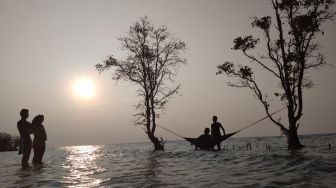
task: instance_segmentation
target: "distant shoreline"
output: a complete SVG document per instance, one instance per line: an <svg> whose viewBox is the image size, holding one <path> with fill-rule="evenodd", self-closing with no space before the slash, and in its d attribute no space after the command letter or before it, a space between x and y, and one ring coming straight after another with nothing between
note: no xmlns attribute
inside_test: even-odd
<svg viewBox="0 0 336 188"><path fill-rule="evenodd" d="M12 148L14 149L4 150L0 150L0 152L7 152L18 151L18 149L16 148Z"/></svg>
<svg viewBox="0 0 336 188"><path fill-rule="evenodd" d="M114 143L98 144L99 143L86 144L88 143L84 144L64 145L46 147L50 148L67 147L76 146L80 146L97 145L106 145L123 144L145 144L152 143L149 141L139 141L137 142L120 142ZM279 135L280 136L261 136L243 137L232 137L229 139L247 138L270 138L283 137ZM313 134L303 134L299 135L299 137L303 137L317 135L331 135L336 134L336 133L315 133ZM168 140L168 142L185 141L182 139L177 139L175 140ZM194 136L197 137L197 136L198 135Z"/></svg>

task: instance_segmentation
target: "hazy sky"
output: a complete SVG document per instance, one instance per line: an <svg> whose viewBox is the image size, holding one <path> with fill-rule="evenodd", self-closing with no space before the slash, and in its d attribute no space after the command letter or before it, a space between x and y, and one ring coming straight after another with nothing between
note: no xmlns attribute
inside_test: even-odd
<svg viewBox="0 0 336 188"><path fill-rule="evenodd" d="M147 15L155 25L166 25L174 35L187 43L187 50L183 55L188 61L186 66L182 66L175 81L182 84L182 95L175 96L168 105L165 115L159 120L160 124L185 136L194 137L200 135L205 127L210 127L212 115L217 115L227 132L235 131L259 119L265 115L262 107L247 89L230 88L224 83L229 80L224 76L216 76L217 66L227 60L244 63L249 62L239 53L231 50L233 38L240 36L259 33L250 27L250 18L254 16L262 16L273 13L268 0L171 0L122 0L118 1L96 0L0 0L0 127L0 131L18 134L16 123L19 119L19 112L22 107L30 109L29 121L38 114L45 114L44 124L48 135L47 146L86 144L103 144L127 142L149 141L142 128L133 125L135 110L133 106L137 101L135 93L136 87L128 83L112 81L109 71L99 75L93 66L112 54L116 57L121 57L119 37L125 34L129 28L139 17ZM304 92L304 113L299 131L300 134L336 132L335 120L336 110L336 68L328 66L310 74L316 83L315 88ZM330 64L336 66L336 55L334 45L336 41L336 23L330 23L325 26L325 35L321 37L322 51ZM281 134L279 129L267 120L236 135L237 137L248 136L268 136ZM91 98L81 98L73 92L74 83L82 78L92 80L96 88L95 96ZM268 89L276 87L278 82L272 82L270 75L261 72L259 79L269 80L263 86ZM170 133L158 128L157 135L170 140L180 139ZM281 106L274 101L274 110ZM285 119L286 111L279 114Z"/></svg>

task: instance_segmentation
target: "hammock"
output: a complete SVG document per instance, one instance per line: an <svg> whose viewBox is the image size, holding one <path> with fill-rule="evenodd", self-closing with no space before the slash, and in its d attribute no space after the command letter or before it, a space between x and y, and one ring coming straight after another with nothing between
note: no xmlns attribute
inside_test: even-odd
<svg viewBox="0 0 336 188"><path fill-rule="evenodd" d="M184 139L191 143L191 144L196 146L199 147L199 142L197 138L182 137L184 138ZM222 135L219 141L220 142L224 141L225 140L239 132L239 131L231 133L223 135ZM216 143L212 143L213 147Z"/></svg>
<svg viewBox="0 0 336 188"><path fill-rule="evenodd" d="M220 140L219 140L216 142L215 141L211 143L211 146L217 145L215 144L223 141L229 138L237 133L242 131L250 127L251 126L256 124L277 113L286 108L287 107L284 107L270 114L255 122L235 132L234 132L227 134L221 136ZM184 137L164 127L160 125L157 125L157 126L162 128L167 131L172 133L186 140L192 144L190 145L196 145L194 146L199 147L199 142L197 138L194 138Z"/></svg>

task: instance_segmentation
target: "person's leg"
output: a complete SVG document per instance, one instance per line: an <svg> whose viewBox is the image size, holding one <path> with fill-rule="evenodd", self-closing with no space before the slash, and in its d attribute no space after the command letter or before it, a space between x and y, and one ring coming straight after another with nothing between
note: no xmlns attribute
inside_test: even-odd
<svg viewBox="0 0 336 188"><path fill-rule="evenodd" d="M38 163L41 164L42 164L42 161L45 150L45 143L42 143L41 146L39 153L39 159Z"/></svg>
<svg viewBox="0 0 336 188"><path fill-rule="evenodd" d="M33 162L31 162L35 165L38 164L38 150L35 144L34 145L33 149L34 153L33 158Z"/></svg>
<svg viewBox="0 0 336 188"><path fill-rule="evenodd" d="M22 162L22 166L25 167L29 166L29 163L28 163L31 151L31 149L27 148L23 151Z"/></svg>
<svg viewBox="0 0 336 188"><path fill-rule="evenodd" d="M221 151L221 146L219 141L217 145L219 151L220 149Z"/></svg>
<svg viewBox="0 0 336 188"><path fill-rule="evenodd" d="M36 154L35 160L35 164L38 165L40 162L41 148L41 146L39 142L38 145L37 143L34 151L37 151L33 154Z"/></svg>
<svg viewBox="0 0 336 188"><path fill-rule="evenodd" d="M218 150L222 149L220 147L220 137L216 136L218 137L215 137L216 145Z"/></svg>

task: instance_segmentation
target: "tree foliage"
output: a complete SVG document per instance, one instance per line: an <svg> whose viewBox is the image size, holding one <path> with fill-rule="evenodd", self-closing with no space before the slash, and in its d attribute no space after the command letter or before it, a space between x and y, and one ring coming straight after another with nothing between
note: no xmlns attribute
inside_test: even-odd
<svg viewBox="0 0 336 188"><path fill-rule="evenodd" d="M127 52L127 57L123 60L118 60L112 55L105 60L102 64L97 64L96 68L100 73L108 69L113 69L112 74L112 78L115 80L121 80L133 83L138 86L137 95L139 99L136 109L138 110L136 124L139 125L143 125L149 138L154 144L156 149L160 149L157 139L154 135L156 127L156 120L165 108L168 102L174 94L178 93L180 86L170 87L169 83L173 82L180 65L186 63L186 59L182 58L179 54L187 48L185 42L175 38L172 35L168 30L166 26L155 27L147 17L141 17L135 24L131 26L126 36L119 38L123 50Z"/></svg>
<svg viewBox="0 0 336 188"><path fill-rule="evenodd" d="M254 17L251 24L252 28L257 28L261 30L264 36L266 49L266 53L260 56L255 55L249 51L255 49L261 40L252 36L238 37L234 40L233 50L239 50L253 63L257 64L264 70L272 74L280 84L281 91L274 92L274 96L279 99L286 105L288 112L288 129L284 124L270 116L270 103L267 95L256 80L252 69L248 66L240 66L228 61L223 64L218 66L218 70L217 74L221 74L225 73L227 76L237 78L237 82L228 82L228 85L236 87L245 87L250 89L257 97L263 106L270 119L284 131L289 137L289 148L298 148L302 147L297 137L298 122L303 113L303 89L312 87L314 82L307 76L308 70L319 68L326 64L325 58L320 52L318 37L324 34L322 28L322 24L334 18L335 14L334 7L334 0L271 0L275 15L275 21L269 16L265 16L260 18Z"/></svg>
<svg viewBox="0 0 336 188"><path fill-rule="evenodd" d="M19 140L20 140L18 136L12 135L8 133L2 132L0 132L0 151L16 151L18 146L19 146Z"/></svg>

